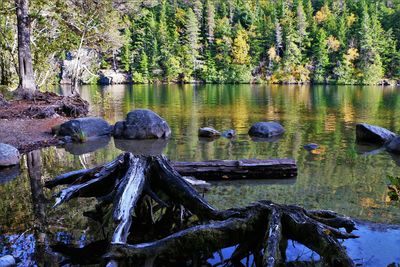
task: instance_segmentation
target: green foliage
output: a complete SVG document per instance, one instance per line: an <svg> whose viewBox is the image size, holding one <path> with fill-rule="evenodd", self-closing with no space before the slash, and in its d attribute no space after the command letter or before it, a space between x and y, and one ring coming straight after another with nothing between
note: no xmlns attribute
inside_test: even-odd
<svg viewBox="0 0 400 267"><path fill-rule="evenodd" d="M284 83L312 82L321 83L332 82L348 84L377 84L384 79L400 79L400 1L360 1L356 0L328 1L297 0L293 1L272 1L174 0L146 1L142 4L138 1L132 1L121 9L110 0L102 1L67 2L58 0L54 2L31 1L30 10L35 22L32 26L32 46L35 72L38 81L52 81L58 74L57 61L64 58L67 51L76 51L80 45L98 51L102 68L117 68L133 75L136 83L157 81L174 82L189 82L196 80L213 83L252 81L256 79ZM0 17L0 82L9 84L16 80L16 54L12 47L16 37L13 1L6 0L0 3L1 10L5 10Z"/></svg>

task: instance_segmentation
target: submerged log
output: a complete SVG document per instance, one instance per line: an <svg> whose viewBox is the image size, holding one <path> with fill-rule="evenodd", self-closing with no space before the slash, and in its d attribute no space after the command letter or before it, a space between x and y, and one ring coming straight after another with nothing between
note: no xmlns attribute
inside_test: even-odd
<svg viewBox="0 0 400 267"><path fill-rule="evenodd" d="M75 197L84 197L97 196L101 202L96 208L103 217L97 215L98 220L103 224L108 221L105 214L112 214L111 218L116 226L110 241L110 250L104 257L114 266L124 259L134 259L136 263L147 260L152 262L158 258L190 258L194 254L205 259L214 251L230 246L238 245L228 262L235 264L252 253L256 266L278 266L285 261L285 245L288 239L298 241L319 254L329 266L355 266L338 240L357 237L349 232L355 229L355 224L351 219L327 210L309 211L295 205L283 205L264 200L259 201L247 207L224 210L219 210L212 206L182 177L165 156L136 156L130 153L120 154L116 160L88 171L74 172L60 176L55 181L46 184L50 187L67 182L72 184L58 194L56 204L60 204ZM147 236L150 231L134 231L138 226L142 229L145 224L151 229L157 228L164 231L162 235L158 234L142 241L131 243L135 238L132 233L141 233ZM241 162L250 168L258 163ZM157 219L153 216L156 211L160 211ZM340 231L339 228L345 228L347 232ZM105 213L103 209L110 211Z"/></svg>
<svg viewBox="0 0 400 267"><path fill-rule="evenodd" d="M215 160L199 162L173 162L172 165L181 175L188 176L192 176L198 179L211 180L234 179L274 179L294 177L297 176L297 167L296 162L292 159L272 159L268 160L246 159L240 160Z"/></svg>

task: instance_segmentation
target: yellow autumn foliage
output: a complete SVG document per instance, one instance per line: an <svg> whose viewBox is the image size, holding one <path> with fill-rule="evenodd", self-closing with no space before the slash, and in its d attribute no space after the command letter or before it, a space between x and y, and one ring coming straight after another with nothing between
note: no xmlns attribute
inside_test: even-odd
<svg viewBox="0 0 400 267"><path fill-rule="evenodd" d="M340 41L335 37L331 35L327 38L327 44L329 51L333 51L335 52L339 50L340 46Z"/></svg>

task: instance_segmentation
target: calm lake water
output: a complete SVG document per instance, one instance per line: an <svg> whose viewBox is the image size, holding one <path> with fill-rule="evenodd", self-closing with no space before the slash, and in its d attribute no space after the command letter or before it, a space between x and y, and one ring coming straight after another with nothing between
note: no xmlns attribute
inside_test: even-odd
<svg viewBox="0 0 400 267"><path fill-rule="evenodd" d="M375 148L355 144L355 123L362 122L378 125L400 133L400 88L336 86L313 86L225 85L178 86L116 85L107 87L85 86L81 88L81 95L91 103L91 115L101 116L111 123L124 119L127 112L136 108L146 108L151 109L167 120L172 130L172 137L163 151L171 160L194 161L215 159L268 158L293 158L298 162L299 174L296 179L277 181L241 181L215 182L205 197L219 209L245 205L260 199L267 199L281 203L292 203L311 209L330 209L357 219L374 223L400 225L400 205L386 202L387 188L387 175L399 175L400 158L383 151L379 153L367 153ZM37 196L27 174L24 157L20 172L16 179L0 184L0 255L19 249L11 247L21 242L21 246L28 243L20 241L27 239L40 221L40 213L45 216L49 230L54 233L53 240L65 241L66 236L75 244L99 235L82 215L82 210L88 210L94 203L90 200L76 200L52 210L51 205L34 203ZM110 161L127 148L111 139L85 147L49 148L41 150L42 170L42 180L47 180L61 173ZM394 226L391 231L369 225L360 226L360 239L346 243L353 258L364 265L375 266L385 266L393 261L400 262L400 231ZM248 128L257 121L279 121L287 131L282 138L273 142L254 142L247 135ZM211 142L200 140L197 136L198 127L211 126L218 130L235 129L238 135L234 140L221 138ZM317 143L321 147L311 154L302 147L308 143ZM375 250L383 248L383 243L388 245L388 253L374 256ZM386 241L374 247L370 242L374 236ZM45 190L43 197L53 202L51 195L55 192ZM35 256L37 262L49 260L50 256ZM60 93L68 94L68 88L57 88ZM27 260L33 260L32 256L27 255ZM33 254L39 249L32 248Z"/></svg>

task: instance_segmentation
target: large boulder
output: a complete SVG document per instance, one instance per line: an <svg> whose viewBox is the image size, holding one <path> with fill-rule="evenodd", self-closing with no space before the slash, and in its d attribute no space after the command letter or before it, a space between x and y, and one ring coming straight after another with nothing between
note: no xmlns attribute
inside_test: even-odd
<svg viewBox="0 0 400 267"><path fill-rule="evenodd" d="M211 127L202 127L204 128L199 128L198 132L198 136L200 137L213 138L218 137L222 134L220 132L215 129Z"/></svg>
<svg viewBox="0 0 400 267"><path fill-rule="evenodd" d="M356 141L359 142L366 142L377 143L382 144L390 141L397 136L396 135L396 134L384 128L378 126L370 125L365 123L361 123L356 125Z"/></svg>
<svg viewBox="0 0 400 267"><path fill-rule="evenodd" d="M282 125L276 122L258 122L254 124L253 124L249 130L248 134L253 137L264 138L268 138L281 135L285 132L285 130Z"/></svg>
<svg viewBox="0 0 400 267"><path fill-rule="evenodd" d="M390 141L390 142L386 147L386 149L390 152L397 154L400 154L400 136L398 136L396 137Z"/></svg>
<svg viewBox="0 0 400 267"><path fill-rule="evenodd" d="M68 121L60 125L60 126L57 130L57 135L62 136L71 136L75 140L84 141L88 138L110 135L112 131L112 126L109 125L104 119L96 117L88 117L84 118L79 118Z"/></svg>
<svg viewBox="0 0 400 267"><path fill-rule="evenodd" d="M15 165L19 163L20 159L20 154L18 150L14 147L10 145L2 143L0 143L0 167L3 167Z"/></svg>
<svg viewBox="0 0 400 267"><path fill-rule="evenodd" d="M169 138L171 134L171 130L167 122L157 114L151 110L145 109L137 109L128 113L125 121L120 121L115 124L113 133L115 138L126 139L150 139Z"/></svg>

